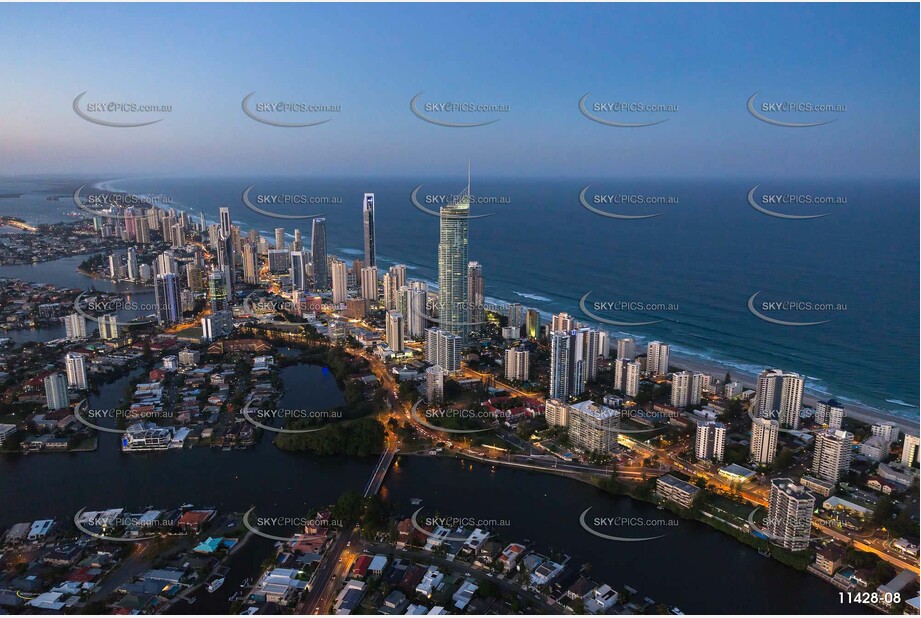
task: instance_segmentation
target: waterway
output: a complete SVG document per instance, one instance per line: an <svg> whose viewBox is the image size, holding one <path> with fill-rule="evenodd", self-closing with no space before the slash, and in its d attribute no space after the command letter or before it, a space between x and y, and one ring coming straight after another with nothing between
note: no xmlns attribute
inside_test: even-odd
<svg viewBox="0 0 921 618"><path fill-rule="evenodd" d="M531 541L545 554L568 553L579 564L590 563L592 576L613 586L629 585L659 602L675 606L688 613L741 613L832 614L865 612L860 606L840 604L838 590L814 577L785 566L700 523L681 520L646 503L607 494L571 479L456 460L400 456L383 485L382 495L398 513L408 516L419 507L409 505L412 498L422 498L422 517L448 516L493 520L502 540ZM0 529L18 522L48 517L67 521L81 508L176 506L185 503L215 507L223 511L243 511L255 506L260 516L303 517L313 509L332 503L347 490L361 491L377 458L320 457L277 450L268 435L253 449L225 452L205 447L144 454L121 452L119 434L100 434L99 449L93 453L0 455ZM261 562L272 554L272 542L256 537L230 559L231 572L224 586L214 594L200 591L194 604L178 603L174 610L179 613L220 613L229 610L229 598L246 578L257 577ZM282 370L286 388L280 407L319 410L343 404L343 398L329 372L318 366L298 365ZM70 270L81 259L68 259L25 267L33 276L9 273L5 275L75 287L86 287L86 278ZM621 517L629 522L617 529L625 536L665 536L650 541L614 542L592 535L579 524L580 515L591 506L587 519ZM102 387L89 403L92 408L118 407L134 373ZM647 524L658 519L677 525ZM97 281L98 290L113 283Z"/></svg>

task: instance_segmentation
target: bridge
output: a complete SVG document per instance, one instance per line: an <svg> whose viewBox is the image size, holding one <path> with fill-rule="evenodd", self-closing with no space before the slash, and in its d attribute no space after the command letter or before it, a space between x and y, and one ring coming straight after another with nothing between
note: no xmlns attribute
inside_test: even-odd
<svg viewBox="0 0 921 618"><path fill-rule="evenodd" d="M372 474L363 491L363 497L367 498L377 494L390 467L395 457L397 450L394 446L388 445L379 459Z"/></svg>

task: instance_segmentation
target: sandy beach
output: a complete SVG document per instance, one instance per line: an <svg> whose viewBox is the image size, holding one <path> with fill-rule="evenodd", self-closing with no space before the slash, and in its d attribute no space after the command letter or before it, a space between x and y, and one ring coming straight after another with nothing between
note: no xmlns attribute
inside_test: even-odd
<svg viewBox="0 0 921 618"><path fill-rule="evenodd" d="M739 382L747 389L755 390L756 374L722 366L716 363L702 361L682 356L678 354L672 354L670 358L670 366L692 371L705 373L722 382L728 370L733 380ZM919 436L919 422L911 420L882 411L858 404L850 403L842 403L847 416L871 424L879 422L888 422L896 426L903 432ZM815 407L816 402L825 398L807 392L803 396L803 404L808 406Z"/></svg>

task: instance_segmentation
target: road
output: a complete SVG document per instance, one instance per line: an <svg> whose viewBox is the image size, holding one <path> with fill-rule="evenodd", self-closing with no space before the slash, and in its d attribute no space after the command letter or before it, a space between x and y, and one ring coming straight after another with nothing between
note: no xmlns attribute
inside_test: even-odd
<svg viewBox="0 0 921 618"><path fill-rule="evenodd" d="M334 600L339 584L344 577L357 553L362 540L357 526L347 532L343 530L325 553L314 575L308 593L296 607L296 614L321 613L329 613ZM387 447L379 459L363 491L363 497L367 498L377 494L398 450L392 442L388 441Z"/></svg>

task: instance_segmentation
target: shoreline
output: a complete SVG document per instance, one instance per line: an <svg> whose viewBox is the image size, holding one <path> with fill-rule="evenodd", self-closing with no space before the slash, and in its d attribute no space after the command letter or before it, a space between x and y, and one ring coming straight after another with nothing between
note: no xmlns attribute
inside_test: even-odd
<svg viewBox="0 0 921 618"><path fill-rule="evenodd" d="M741 382L746 389L755 390L757 375L752 373L733 368L722 366L717 362L709 362L693 359L680 355L674 355L669 359L672 367L709 374L714 378L722 380L728 370L734 381ZM883 421L888 422L898 427L901 432L913 435L919 435L919 422L862 404L850 402L841 402L845 412L845 416L871 424ZM834 398L834 395L820 396L804 391L803 398L803 404L814 408L817 402L827 398Z"/></svg>
<svg viewBox="0 0 921 618"><path fill-rule="evenodd" d="M898 427L901 432L917 436L921 432L921 412L916 420L890 411L879 409L864 403L848 401L842 403L847 416L871 424L882 421L889 422ZM721 364L718 360L709 361L691 358L679 353L672 353L673 367L711 374L715 378L722 379L727 371L732 375L734 380L741 382L745 387L754 390L757 374ZM95 189L113 194L132 195L142 199L144 195L121 189L113 188L110 184L125 181L131 181L130 177L118 179L99 181L93 185ZM832 395L819 395L810 393L807 389L803 395L803 404L814 407L819 400L836 397ZM160 204L150 203L150 207L162 210L169 210ZM498 299L505 303L516 302ZM642 337L643 341L650 337ZM609 332L610 338L615 338Z"/></svg>

